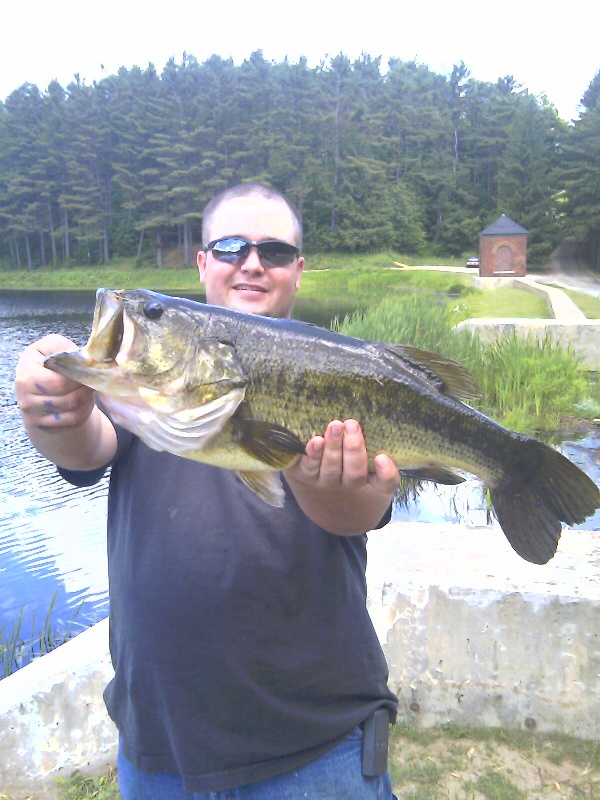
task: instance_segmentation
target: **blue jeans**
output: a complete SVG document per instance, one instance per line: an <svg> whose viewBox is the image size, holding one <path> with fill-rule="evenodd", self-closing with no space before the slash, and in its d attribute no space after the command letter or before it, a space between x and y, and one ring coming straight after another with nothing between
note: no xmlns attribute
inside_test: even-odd
<svg viewBox="0 0 600 800"><path fill-rule="evenodd" d="M185 792L181 776L177 773L155 773L138 770L125 759L120 748L118 759L118 771L119 787L122 800L392 800L391 781L388 772L373 778L363 777L361 770L362 746L362 728L356 728L340 744L320 758L294 771L265 780L230 789L213 792Z"/></svg>

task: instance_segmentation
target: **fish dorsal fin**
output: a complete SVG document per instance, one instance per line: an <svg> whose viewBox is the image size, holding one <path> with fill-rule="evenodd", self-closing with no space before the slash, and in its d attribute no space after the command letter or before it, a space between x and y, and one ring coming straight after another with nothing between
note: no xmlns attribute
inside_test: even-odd
<svg viewBox="0 0 600 800"><path fill-rule="evenodd" d="M274 471L238 471L238 475L247 486L264 501L273 506L279 508L283 507L285 499L285 494L279 473Z"/></svg>
<svg viewBox="0 0 600 800"><path fill-rule="evenodd" d="M241 433L240 445L249 454L271 468L279 470L287 467L294 463L300 455L305 454L305 446L295 434L283 426L257 419L236 416L231 421Z"/></svg>
<svg viewBox="0 0 600 800"><path fill-rule="evenodd" d="M480 396L481 392L470 371L463 365L443 355L426 350L410 346L391 343L382 344L386 352L401 359L408 370L415 370L429 382L434 384L438 390L459 400L465 400Z"/></svg>

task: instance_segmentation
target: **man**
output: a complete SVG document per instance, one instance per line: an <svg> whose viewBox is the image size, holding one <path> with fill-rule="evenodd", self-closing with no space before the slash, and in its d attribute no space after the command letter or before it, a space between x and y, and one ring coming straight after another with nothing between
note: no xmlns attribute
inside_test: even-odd
<svg viewBox="0 0 600 800"><path fill-rule="evenodd" d="M369 473L364 438L355 420L335 420L306 446L306 455L284 473L286 501L282 510L269 507L239 482L236 474L152 450L112 422L95 403L92 391L43 368L45 355L74 346L69 340L52 334L23 351L14 388L30 440L74 485L90 485L111 465L108 525L111 651L116 676L105 692L106 705L120 732L119 781L123 800L183 799L293 800L306 797L321 800L391 798L389 775L362 767L363 726L368 731L375 712L385 709L394 717L397 700L387 687L387 668L365 608L365 532L386 521L399 476L394 464L383 454L375 459L375 473ZM242 184L219 195L205 209L198 265L208 302L249 313L289 318L304 266L299 215L282 195L260 184Z"/></svg>

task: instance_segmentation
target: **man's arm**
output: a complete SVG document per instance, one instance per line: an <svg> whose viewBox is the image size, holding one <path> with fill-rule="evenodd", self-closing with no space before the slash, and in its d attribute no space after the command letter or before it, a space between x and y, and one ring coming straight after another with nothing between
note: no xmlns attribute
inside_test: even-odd
<svg viewBox="0 0 600 800"><path fill-rule="evenodd" d="M308 442L306 455L283 473L300 506L311 520L332 533L340 535L356 535L372 529L378 523L388 507L399 484L398 470L392 460L383 453L375 457L375 473L369 473L367 455L363 433L355 420L331 421L323 437L315 437Z"/></svg>
<svg viewBox="0 0 600 800"><path fill-rule="evenodd" d="M43 367L46 355L77 348L73 341L58 335L49 335L24 349L17 367L15 381L15 394L27 433L34 447L49 460L63 468L80 471L92 470L108 464L116 453L117 439L115 430L111 422L94 403L94 391Z"/></svg>

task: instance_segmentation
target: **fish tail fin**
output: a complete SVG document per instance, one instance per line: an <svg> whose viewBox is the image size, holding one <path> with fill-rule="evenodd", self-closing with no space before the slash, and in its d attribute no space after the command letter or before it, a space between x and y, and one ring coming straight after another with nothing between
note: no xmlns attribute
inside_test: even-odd
<svg viewBox="0 0 600 800"><path fill-rule="evenodd" d="M572 525L581 523L600 506L600 491L594 482L567 458L551 447L535 439L519 436L519 447L516 451L510 477L495 487L490 487L490 498L499 523L513 549L523 558L535 564L545 564L554 556L561 533L561 522Z"/></svg>

